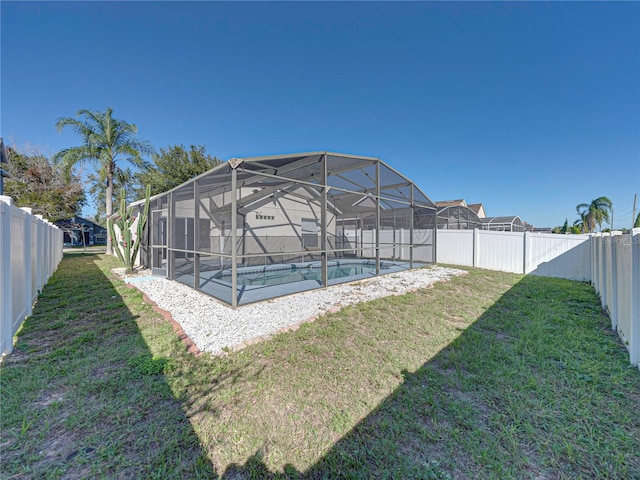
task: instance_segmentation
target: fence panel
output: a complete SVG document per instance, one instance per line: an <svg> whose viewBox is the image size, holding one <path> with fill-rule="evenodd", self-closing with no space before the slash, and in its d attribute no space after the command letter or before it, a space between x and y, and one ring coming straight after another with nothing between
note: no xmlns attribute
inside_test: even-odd
<svg viewBox="0 0 640 480"><path fill-rule="evenodd" d="M438 263L453 264L463 266L474 266L474 260L473 255L474 249L473 245L474 241L474 230L448 230L442 229L437 232L438 245L437 246L437 259Z"/></svg>
<svg viewBox="0 0 640 480"><path fill-rule="evenodd" d="M516 273L523 273L524 255L523 237L523 232L501 232L478 230L478 243L475 247L477 250L477 261L476 266L480 268Z"/></svg>
<svg viewBox="0 0 640 480"><path fill-rule="evenodd" d="M631 235L631 259L629 264L631 272L631 304L630 313L631 322L630 326L629 347L630 360L633 365L637 365L640 370L640 229L634 229Z"/></svg>
<svg viewBox="0 0 640 480"><path fill-rule="evenodd" d="M610 317L612 330L616 331L629 352L630 364L640 367L640 228L633 231L625 234L618 232L593 234L591 238L592 252L592 278L591 282L600 298L602 307L606 310Z"/></svg>
<svg viewBox="0 0 640 480"><path fill-rule="evenodd" d="M614 288L612 294L613 299L610 309L611 316L616 318L617 328L619 334L624 342L628 344L631 334L632 297L631 270L631 235L617 235L612 238L612 250L616 261L611 263L613 267Z"/></svg>
<svg viewBox="0 0 640 480"><path fill-rule="evenodd" d="M32 215L30 209L14 207L10 197L0 196L0 353L10 353L13 348L13 337L26 317L32 313L32 306L36 299L39 291L54 272L62 258L63 235L59 228L37 216Z"/></svg>
<svg viewBox="0 0 640 480"><path fill-rule="evenodd" d="M12 208L9 213L10 219L10 234L11 240L10 244L11 254L10 259L11 297L11 329L15 332L20 325L22 319L28 315L28 307L30 304L30 287L26 289L26 273L24 268L26 263L25 234L24 224L28 222L27 213L18 208Z"/></svg>
<svg viewBox="0 0 640 480"><path fill-rule="evenodd" d="M592 250L589 235L558 235L523 232L502 232L479 230L444 230L438 230L437 255L437 262L465 266L473 266L486 269L518 273L531 273L537 275L587 281L591 279L591 263Z"/></svg>
<svg viewBox="0 0 640 480"><path fill-rule="evenodd" d="M35 303L39 291L41 287L38 283L38 252L39 250L38 245L40 222L38 218L32 215L30 216L31 238L30 245L31 243L31 267L30 271L31 279L31 304Z"/></svg>
<svg viewBox="0 0 640 480"><path fill-rule="evenodd" d="M526 273L549 277L565 278L574 280L587 281L591 280L591 243L588 235L531 234L527 253L527 263L528 267Z"/></svg>
<svg viewBox="0 0 640 480"><path fill-rule="evenodd" d="M612 244L611 239L611 235L606 232L603 236L603 242L604 250L603 255L605 272L603 272L604 284L604 294L602 300L602 305L605 309L609 304L610 306L612 301L613 277L612 252L611 248Z"/></svg>

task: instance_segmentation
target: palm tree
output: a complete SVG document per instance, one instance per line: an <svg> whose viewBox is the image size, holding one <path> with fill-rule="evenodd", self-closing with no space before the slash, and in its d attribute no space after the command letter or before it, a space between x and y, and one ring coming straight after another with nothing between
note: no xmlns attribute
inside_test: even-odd
<svg viewBox="0 0 640 480"><path fill-rule="evenodd" d="M124 160L136 166L145 165L141 155L153 153L153 149L148 142L133 138L137 133L137 127L122 120L112 118L113 108L107 108L105 112L92 111L84 109L77 112L76 116L81 118L59 118L55 125L59 132L66 126L70 126L83 140L83 145L62 150L54 156L54 160L60 163L66 171L70 172L75 165L90 161L97 162L100 168L98 173L106 180L105 193L105 211L107 218L112 214L113 196L113 177L116 170L118 161ZM111 253L111 239L107 238L107 253Z"/></svg>
<svg viewBox="0 0 640 480"><path fill-rule="evenodd" d="M607 197L601 196L591 201L590 204L583 203L576 206L576 210L580 218L576 223L577 224L581 223L583 232L590 233L594 231L597 225L600 229L603 221L609 221L611 212L613 207L611 200Z"/></svg>
<svg viewBox="0 0 640 480"><path fill-rule="evenodd" d="M559 233L564 234L568 234L569 232L568 219L566 218L564 223L562 227L561 228Z"/></svg>
<svg viewBox="0 0 640 480"><path fill-rule="evenodd" d="M573 222L572 230L575 229L580 233L588 233L587 228L587 222L586 222L584 217L581 216L581 218Z"/></svg>

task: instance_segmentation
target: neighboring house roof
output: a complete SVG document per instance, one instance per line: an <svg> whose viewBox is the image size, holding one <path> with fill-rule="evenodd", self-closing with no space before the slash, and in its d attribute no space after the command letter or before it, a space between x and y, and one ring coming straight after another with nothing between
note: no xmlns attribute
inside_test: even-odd
<svg viewBox="0 0 640 480"><path fill-rule="evenodd" d="M480 218L484 218L486 217L486 213L484 207L482 203L478 203L474 204L468 204L467 207L471 209Z"/></svg>
<svg viewBox="0 0 640 480"><path fill-rule="evenodd" d="M482 203L468 204L466 203L465 199L455 199L451 200L439 201L435 202L436 207L440 208L453 207L460 206L469 208L480 218L486 218L486 212Z"/></svg>
<svg viewBox="0 0 640 480"><path fill-rule="evenodd" d="M436 207L440 208L444 207L461 206L467 207L468 206L465 201L464 199L455 199L457 200L453 200L439 201L435 202Z"/></svg>

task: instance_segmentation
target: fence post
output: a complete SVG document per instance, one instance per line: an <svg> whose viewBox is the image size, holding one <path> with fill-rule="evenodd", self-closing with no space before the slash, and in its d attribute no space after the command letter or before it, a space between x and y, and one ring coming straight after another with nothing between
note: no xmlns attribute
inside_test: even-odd
<svg viewBox="0 0 640 480"><path fill-rule="evenodd" d="M619 290L618 281L618 273L617 259L619 247L619 240L621 239L617 237L623 233L619 231L612 231L610 240L611 244L611 289L609 299L609 312L612 320L612 324L618 325L619 323L618 288Z"/></svg>
<svg viewBox="0 0 640 480"><path fill-rule="evenodd" d="M0 353L11 353L13 349L12 318L11 266L11 211L12 199L7 196L0 196Z"/></svg>
<svg viewBox="0 0 640 480"><path fill-rule="evenodd" d="M43 278L45 286L50 276L50 267L49 267L51 260L51 251L49 247L50 245L50 231L49 226L47 220L43 220L44 224L44 240L43 244L44 252L44 274Z"/></svg>
<svg viewBox="0 0 640 480"><path fill-rule="evenodd" d="M58 267L62 259L62 252L63 248L62 241L62 232L59 228L55 227L55 243L54 247L56 252L56 264L55 269L57 270Z"/></svg>
<svg viewBox="0 0 640 480"><path fill-rule="evenodd" d="M596 292L598 291L597 286L597 281L596 277L597 273L596 263L597 259L596 250L595 237L592 232L589 236L590 249L591 259L591 285L595 287Z"/></svg>
<svg viewBox="0 0 640 480"><path fill-rule="evenodd" d="M529 259L530 251L530 232L526 231L523 235L523 274L529 273L529 269L530 263Z"/></svg>
<svg viewBox="0 0 640 480"><path fill-rule="evenodd" d="M42 289L46 285L48 278L47 273L47 269L49 252L47 248L48 234L48 230L46 220L43 219L42 222L42 279Z"/></svg>
<svg viewBox="0 0 640 480"><path fill-rule="evenodd" d="M631 280L631 319L629 345L630 361L632 365L636 365L640 370L640 228L635 228L630 232L631 238Z"/></svg>
<svg viewBox="0 0 640 480"><path fill-rule="evenodd" d="M609 304L609 298L611 286L610 280L611 276L611 236L607 233L602 233L602 283L600 296L602 308L606 311ZM615 326L612 319L611 328L615 331Z"/></svg>
<svg viewBox="0 0 640 480"><path fill-rule="evenodd" d="M32 248L32 223L31 219L32 209L27 207L21 207L21 209L29 215L25 219L23 227L23 240L24 258L23 267L25 275L25 283L24 288L26 293L27 303L26 315L29 316L32 314L32 302L33 298L32 283Z"/></svg>
<svg viewBox="0 0 640 480"><path fill-rule="evenodd" d="M480 234L479 229L475 228L473 231L473 246L472 263L473 267L478 267L479 263L479 238Z"/></svg>
<svg viewBox="0 0 640 480"><path fill-rule="evenodd" d="M54 267L53 266L55 261L53 249L53 233L51 224L47 219L46 224L47 222L48 239L47 248L49 252L48 260L48 268L47 281L52 276Z"/></svg>
<svg viewBox="0 0 640 480"><path fill-rule="evenodd" d="M51 222L47 221L48 223L50 234L50 239L49 246L51 253L51 257L50 268L49 279L53 274L56 267L56 263L57 255L54 249L54 236L55 232L54 230L54 226Z"/></svg>
<svg viewBox="0 0 640 480"><path fill-rule="evenodd" d="M596 290L602 299L603 277L603 238L601 232L596 235L596 243L597 265L598 270L597 275L597 288Z"/></svg>
<svg viewBox="0 0 640 480"><path fill-rule="evenodd" d="M44 223L41 215L37 214L34 216L38 219L37 226L37 246L38 244L37 253L37 289L41 292L43 288L45 282L44 281L43 266L44 262L44 248L43 244L44 234Z"/></svg>

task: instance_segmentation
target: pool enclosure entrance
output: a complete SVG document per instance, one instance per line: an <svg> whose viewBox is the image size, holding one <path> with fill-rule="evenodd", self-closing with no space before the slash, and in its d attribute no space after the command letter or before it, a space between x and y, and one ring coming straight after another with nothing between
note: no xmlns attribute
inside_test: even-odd
<svg viewBox="0 0 640 480"><path fill-rule="evenodd" d="M169 191L151 198L148 232L140 260L156 274L168 277L236 306L303 291L418 267L435 262L436 209L432 201L409 180L376 158L321 152L231 160Z"/></svg>

